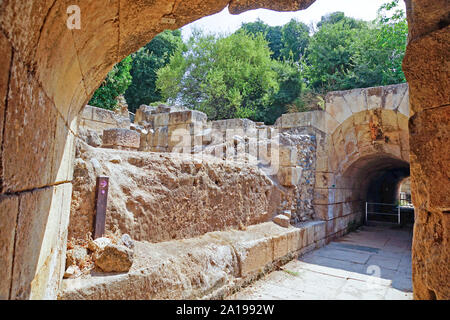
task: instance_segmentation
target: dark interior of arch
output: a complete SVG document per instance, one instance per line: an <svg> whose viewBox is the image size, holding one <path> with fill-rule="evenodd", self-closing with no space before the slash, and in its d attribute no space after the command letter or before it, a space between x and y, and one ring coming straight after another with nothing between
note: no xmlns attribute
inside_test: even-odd
<svg viewBox="0 0 450 320"><path fill-rule="evenodd" d="M409 163L386 154L381 154L361 158L345 171L344 176L351 177L354 182L354 189L358 194L361 201L363 212L365 211L365 203L391 204L389 205L372 205L372 209L368 211L376 211L395 214L397 209L394 205L398 203L399 197L399 189L404 179L410 176L410 168ZM403 209L402 214L402 218L403 222L413 222L413 211ZM395 222L396 218L377 215L370 218L381 221Z"/></svg>

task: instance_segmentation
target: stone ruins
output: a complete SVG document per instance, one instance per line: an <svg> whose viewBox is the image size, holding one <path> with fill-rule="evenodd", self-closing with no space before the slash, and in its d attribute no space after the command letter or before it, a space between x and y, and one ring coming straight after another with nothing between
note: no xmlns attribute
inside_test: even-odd
<svg viewBox="0 0 450 320"><path fill-rule="evenodd" d="M328 93L325 110L283 115L273 127L244 120L210 121L200 113L161 106L156 108L143 107L132 122L124 112L119 116L84 106L112 67L165 29L175 29L226 8L234 14L258 8L286 11L306 9L314 0L276 1L256 0L118 1L75 1L82 15L81 29L67 28L67 1L59 0L0 0L0 251L0 299L41 299L210 298L225 297L271 270L346 233L362 222L364 201L379 202L372 191L384 177L390 176L388 189L410 174L415 216L411 258L414 299L449 299L449 248L450 130L448 56L450 51L449 4L447 0L406 0L409 37L403 68L408 84ZM102 174L110 178L106 224L107 236L93 240L86 237L93 227L95 196L95 179ZM82 268L94 265L94 273L84 274Z"/></svg>
<svg viewBox="0 0 450 320"><path fill-rule="evenodd" d="M95 176L110 176L110 187L106 226L111 233L117 227L134 239L138 248L130 272L112 280L108 277L71 277L63 282L64 290L61 298L72 299L134 298L139 299L225 297L242 284L258 277L283 261L288 261L297 255L306 253L344 235L355 226L363 223L363 209L372 175L398 168L409 168L408 118L409 108L407 84L328 93L324 111L283 114L272 127L245 119L208 121L206 115L200 112L161 105L157 107L143 106L137 111L132 124L114 112L87 106L81 115L79 131L83 140L77 143L71 212L68 234L69 238L82 238L93 229L95 217ZM212 278L192 288L178 283L173 277L184 278L191 284L193 274ZM134 290L134 286L171 281L177 288ZM170 279L162 266L168 264L178 269ZM142 261L160 261L160 267L150 270ZM161 251L173 249L177 252L161 258ZM197 250L201 257L191 258L192 250ZM172 240L188 239L188 250L182 242ZM125 296L123 286L130 287ZM218 245L213 251L205 248ZM122 128L111 128L120 124Z"/></svg>

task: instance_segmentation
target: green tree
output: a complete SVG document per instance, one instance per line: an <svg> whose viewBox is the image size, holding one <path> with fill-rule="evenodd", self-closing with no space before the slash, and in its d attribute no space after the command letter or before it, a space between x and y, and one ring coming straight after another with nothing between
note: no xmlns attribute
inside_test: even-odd
<svg viewBox="0 0 450 320"><path fill-rule="evenodd" d="M345 17L340 19L323 18L318 31L312 36L307 51L307 57L302 61L306 76L306 80L310 88L321 93L334 90L342 90L349 89L354 87L349 76L353 69L354 65L352 60L355 54L355 49L354 42L361 32L367 31L368 27L367 23L350 18Z"/></svg>
<svg viewBox="0 0 450 320"><path fill-rule="evenodd" d="M258 18L255 22L243 23L241 27L238 31L243 30L255 36L260 33L264 35L270 49L272 51L271 58L275 59L279 59L281 56L281 52L283 48L282 33L282 26L270 26L266 24Z"/></svg>
<svg viewBox="0 0 450 320"><path fill-rule="evenodd" d="M308 46L309 42L309 27L303 23L293 19L282 27L282 45L281 54L284 59L288 59L291 58L295 61L299 61L301 57L305 54L305 51Z"/></svg>
<svg viewBox="0 0 450 320"><path fill-rule="evenodd" d="M111 71L108 74L106 78L102 84L95 92L93 96L89 102L90 105L102 108L107 109L113 110L116 106L117 102L116 98L121 95L124 94L128 87L131 83L131 76L130 71L132 63L132 58L129 56L123 60L119 63L115 65Z"/></svg>
<svg viewBox="0 0 450 320"><path fill-rule="evenodd" d="M269 124L273 124L282 114L288 112L288 106L298 100L304 89L305 85L300 71L300 67L298 63L291 60L285 60L281 61L273 61L273 68L277 74L277 81L280 89L273 94L270 105L260 111L260 115L259 117Z"/></svg>
<svg viewBox="0 0 450 320"><path fill-rule="evenodd" d="M128 103L130 111L135 112L143 104L149 104L162 99L160 92L156 87L157 71L168 63L171 57L182 44L181 31L179 30L172 31L166 30L155 37L152 41L132 55L133 59L131 72L132 80L131 84L125 93L125 97Z"/></svg>
<svg viewBox="0 0 450 320"><path fill-rule="evenodd" d="M159 70L157 84L164 98L170 101L182 104L192 109L196 109L205 112L211 120L234 118L249 118L255 120L263 120L264 111L271 103L272 96L279 89L277 72L273 68L273 61L270 57L271 53L266 40L262 34L252 35L243 31L238 32L226 37L217 37L210 35L205 35L197 31L192 36L184 49L176 52L167 66Z"/></svg>
<svg viewBox="0 0 450 320"><path fill-rule="evenodd" d="M402 63L406 49L408 30L407 23L404 11L398 8L398 0L384 4L378 11L378 17L373 23L373 27L358 35L354 43L355 55L353 58L354 70L352 75L356 86L363 87L386 85L405 82L406 80L402 70Z"/></svg>

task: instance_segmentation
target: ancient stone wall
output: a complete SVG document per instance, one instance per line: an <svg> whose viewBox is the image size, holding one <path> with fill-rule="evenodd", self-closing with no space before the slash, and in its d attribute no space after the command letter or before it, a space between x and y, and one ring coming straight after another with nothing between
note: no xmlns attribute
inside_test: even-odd
<svg viewBox="0 0 450 320"><path fill-rule="evenodd" d="M449 195L450 185L449 173L450 161L450 84L448 54L450 50L450 2L445 0L406 0L409 35L409 41L403 63L403 69L410 87L411 117L409 123L410 140L411 182L413 203L416 209L416 215L412 253L413 269L413 290L415 299L450 299L449 270L450 250L450 199Z"/></svg>
<svg viewBox="0 0 450 320"><path fill-rule="evenodd" d="M276 186L274 182L256 167L240 162L226 162L210 156L200 157L188 154L134 152L93 148L83 143L78 143L73 185L73 192L69 230L69 238L84 239L88 233L94 231L96 177L103 174L109 177L109 185L106 230L111 232L116 225L121 232L130 234L133 239L157 242L195 237L213 231L232 229L243 229L247 226L268 221L275 215L287 191Z"/></svg>
<svg viewBox="0 0 450 320"><path fill-rule="evenodd" d="M313 217L327 222L327 235L329 239L343 235L348 225L362 223L365 197L371 176L380 170L385 170L389 168L407 166L409 162L408 122L409 108L407 83L389 86L334 92L330 92L326 97L325 110L281 115L276 124L283 133L301 130L308 130L314 134L317 146L313 158L312 166L313 184L304 189L303 193L312 194L313 202Z"/></svg>
<svg viewBox="0 0 450 320"><path fill-rule="evenodd" d="M86 105L79 117L79 128L86 129L94 130L101 136L106 129L121 128L129 129L131 122L129 117L125 117L113 111Z"/></svg>
<svg viewBox="0 0 450 320"><path fill-rule="evenodd" d="M326 100L325 110L282 115L273 127L245 119L233 119L208 122L205 113L162 105L156 107L142 106L137 112L132 129L109 129L104 131L102 147L106 148L136 150L143 152L161 152L171 154L195 155L203 162L214 159L228 165L244 165L261 171L283 189L283 199L275 204L267 215L272 217L277 213L290 212L289 217L292 224L316 219L326 221L329 239L340 236L347 230L348 226L362 223L365 198L372 176L390 168L408 166L409 148L407 123L408 105L408 89L406 84L328 93ZM154 232L150 235L140 232L131 232L132 228L127 225L126 230L140 239L165 240L169 239ZM89 226L92 226L93 204L91 184L90 195L86 197L89 210ZM118 216L126 217L130 215L125 206L118 206L114 210ZM204 228L196 233L180 231L179 236L186 237L200 234L209 228ZM148 208L143 201L138 201L136 209ZM90 228L80 227L77 237ZM127 198L120 193L109 198ZM127 175L120 166L117 171ZM142 194L152 194L151 189ZM172 231L178 230L175 223ZM234 222L223 226L236 225ZM78 195L75 202L81 201ZM150 217L155 213L148 212Z"/></svg>
<svg viewBox="0 0 450 320"><path fill-rule="evenodd" d="M308 7L314 0L294 1L211 1L122 1L114 0L102 1L28 0L5 0L0 3L0 131L1 186L0 207L0 251L0 297L9 299L55 298L60 285L67 230L64 226L69 215L77 116L115 63L147 43L157 34L168 28L175 29L204 16L218 12L228 5L232 13L263 7L275 10L298 10ZM449 218L450 204L448 196L450 181L447 175L450 134L448 56L450 40L449 21L450 3L446 0L406 0L409 29L409 41L403 68L410 86L411 119L409 123L410 129L412 188L414 203L418 209L413 246L413 272L415 297L421 299L439 298L447 300L450 296L448 283L449 237ZM67 7L74 4L79 5L82 13L82 28L75 30L67 28ZM325 124L327 116L323 115L321 124Z"/></svg>

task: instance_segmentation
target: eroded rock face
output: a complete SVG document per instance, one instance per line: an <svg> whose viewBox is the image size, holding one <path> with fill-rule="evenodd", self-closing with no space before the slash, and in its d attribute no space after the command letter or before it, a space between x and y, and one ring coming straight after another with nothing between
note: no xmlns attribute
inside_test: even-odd
<svg viewBox="0 0 450 320"><path fill-rule="evenodd" d="M97 175L109 175L110 187L108 193L108 201L106 225L107 230L111 230L116 224L122 232L130 234L133 239L155 242L194 237L208 232L230 228L236 229L270 220L277 211L283 198L294 199L286 194L290 190L280 190L271 179L257 168L242 163L224 162L213 157L197 158L184 154L166 154L135 152L94 148L81 144L78 148L74 174L74 184L69 233L69 237L84 239L87 232L92 231L95 211L95 184Z"/></svg>

